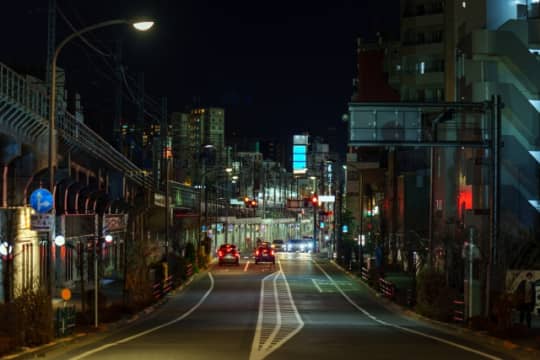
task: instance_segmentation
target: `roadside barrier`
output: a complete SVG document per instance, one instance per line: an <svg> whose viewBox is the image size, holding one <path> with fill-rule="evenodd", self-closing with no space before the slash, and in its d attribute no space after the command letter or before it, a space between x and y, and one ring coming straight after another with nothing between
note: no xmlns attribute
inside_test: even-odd
<svg viewBox="0 0 540 360"><path fill-rule="evenodd" d="M465 320L465 303L463 300L459 299L455 299L453 302L453 309L454 307L453 314L453 320L456 322L463 323Z"/></svg>
<svg viewBox="0 0 540 360"><path fill-rule="evenodd" d="M152 294L154 298L154 299L158 300L165 296L166 294L172 290L173 286L173 279L172 275L171 275L166 278L158 281L153 284L152 287Z"/></svg>
<svg viewBox="0 0 540 360"><path fill-rule="evenodd" d="M379 291L385 296L390 299L394 299L395 295L395 288L394 284L380 277L379 282Z"/></svg>
<svg viewBox="0 0 540 360"><path fill-rule="evenodd" d="M369 279L369 272L367 268L363 267L361 269L361 278L365 281L367 282Z"/></svg>
<svg viewBox="0 0 540 360"><path fill-rule="evenodd" d="M190 264L187 264L186 269L186 277L189 278L193 275L193 266L190 262Z"/></svg>

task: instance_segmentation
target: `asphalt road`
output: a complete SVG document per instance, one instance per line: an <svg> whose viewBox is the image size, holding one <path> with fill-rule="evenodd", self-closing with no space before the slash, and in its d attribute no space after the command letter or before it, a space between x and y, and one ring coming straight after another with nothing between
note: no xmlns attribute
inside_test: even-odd
<svg viewBox="0 0 540 360"><path fill-rule="evenodd" d="M308 254L280 254L277 264L255 264L245 259L240 266L214 266L208 273L202 274L186 289L170 297L169 301L152 313L125 327L58 346L38 356L47 359L246 359L252 360L267 359L343 359L347 358L392 359L512 359L509 355L495 352L467 339L449 334L425 324L388 311L369 290L349 277L330 262L319 259L315 261Z"/></svg>

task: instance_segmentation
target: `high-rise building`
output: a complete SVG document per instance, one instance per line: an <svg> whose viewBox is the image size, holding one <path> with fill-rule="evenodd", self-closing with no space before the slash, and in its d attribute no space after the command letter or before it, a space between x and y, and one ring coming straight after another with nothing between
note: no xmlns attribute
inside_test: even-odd
<svg viewBox="0 0 540 360"><path fill-rule="evenodd" d="M203 162L206 167L213 166L224 163L227 153L225 147L225 110L222 108L201 108L193 109L187 113L174 113L171 115L172 129L172 140L175 168L175 176L179 181L191 184L200 181Z"/></svg>

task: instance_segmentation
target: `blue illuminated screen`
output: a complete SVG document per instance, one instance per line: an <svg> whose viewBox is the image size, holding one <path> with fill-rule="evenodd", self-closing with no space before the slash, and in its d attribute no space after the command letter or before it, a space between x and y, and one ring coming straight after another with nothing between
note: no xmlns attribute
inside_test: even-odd
<svg viewBox="0 0 540 360"><path fill-rule="evenodd" d="M293 145L293 170L302 170L306 168L307 166L307 150L305 145Z"/></svg>

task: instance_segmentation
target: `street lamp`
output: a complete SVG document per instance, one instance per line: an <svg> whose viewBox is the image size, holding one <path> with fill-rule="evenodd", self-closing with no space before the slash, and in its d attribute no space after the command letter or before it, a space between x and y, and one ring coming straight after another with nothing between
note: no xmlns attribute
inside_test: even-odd
<svg viewBox="0 0 540 360"><path fill-rule="evenodd" d="M92 25L75 32L68 36L56 47L54 55L51 61L51 77L50 96L49 119L49 157L48 161L49 173L49 180L50 190L52 193L54 189L55 169L57 160L56 155L56 147L54 133L55 133L56 113L56 65L59 54L66 44L73 39L93 30L113 25L122 24L131 24L137 31L147 31L153 26L154 22L147 20L139 20L117 19L103 22Z"/></svg>
<svg viewBox="0 0 540 360"><path fill-rule="evenodd" d="M56 47L51 63L51 78L50 95L49 118L49 156L48 160L49 174L49 181L50 191L54 194L55 176L55 168L57 160L57 152L55 140L56 106L56 65L59 54L66 44L73 39L93 30L113 25L122 24L130 24L136 29L140 31L145 31L150 29L154 25L153 21L143 20L137 20L117 19L102 22L92 25L75 32L68 36ZM94 278L95 282L94 299L95 327L98 327L98 316L97 312L98 307L97 303L98 299L97 278L97 258L95 254L97 245L99 244L99 238L96 236L94 247ZM50 247L48 242L47 247L47 259L50 259ZM49 292L51 287L48 283ZM49 240L53 237L49 235ZM98 233L96 228L96 235ZM97 228L97 220L96 225Z"/></svg>

